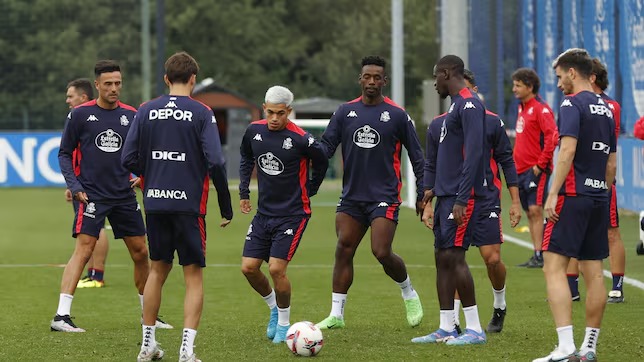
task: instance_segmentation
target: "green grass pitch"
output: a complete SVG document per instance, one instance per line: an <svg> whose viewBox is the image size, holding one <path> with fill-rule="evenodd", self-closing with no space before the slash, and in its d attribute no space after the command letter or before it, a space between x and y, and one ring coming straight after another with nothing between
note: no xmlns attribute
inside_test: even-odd
<svg viewBox="0 0 644 362"><path fill-rule="evenodd" d="M133 284L131 260L123 243L110 237L110 249L106 269L106 289L77 289L72 309L77 325L88 330L80 335L49 332L49 322L56 311L62 267L71 254L75 243L71 237L72 208L63 199L63 189L0 189L0 283L2 287L0 295L0 361L133 361L138 353L141 337L139 300ZM329 361L525 361L548 354L556 343L556 334L546 299L545 283L541 270L516 268L531 255L528 249L507 241L502 248L502 257L508 269L507 291L508 313L503 333L488 336L487 345L459 347L410 344L410 338L431 332L438 327L439 312L436 293L432 234L420 223L412 210L403 208L393 248L406 262L410 276L423 301L425 317L420 327L411 328L407 325L399 289L384 273L370 251L368 238L364 240L355 258L355 276L346 307L347 329L324 331L325 345L317 359ZM236 212L233 222L227 229L220 229L216 199L211 194L208 222L207 267L205 271L205 306L196 341L196 353L203 361L250 361L295 359L284 345L274 345L264 336L269 309L250 287L239 270L240 256L246 232L252 216ZM331 278L336 239L334 229L334 207L340 190L332 181L313 200L313 217L288 272L293 288L291 322L306 320L318 322L330 312ZM641 359L644 355L644 291L630 285L625 285L626 304L607 306L598 346L599 359L614 361ZM157 331L157 338L166 352L165 360L177 360L182 324L183 282L181 270L177 264L164 288L161 315L176 329ZM627 252L627 276L644 282L644 256L636 256L634 250L639 235L637 217L621 214L621 229ZM472 249L468 257L476 285L477 298L482 326L486 325L492 313L492 292L483 263L476 249ZM579 345L584 337L583 301L574 305L575 339ZM528 241L529 235L508 229L507 207L503 214L506 233ZM237 205L237 193L232 191L233 205ZM585 292L581 281L582 299Z"/></svg>

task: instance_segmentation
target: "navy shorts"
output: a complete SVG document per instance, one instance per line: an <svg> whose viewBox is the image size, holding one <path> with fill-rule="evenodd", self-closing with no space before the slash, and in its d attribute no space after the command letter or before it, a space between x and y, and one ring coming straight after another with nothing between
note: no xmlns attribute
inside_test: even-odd
<svg viewBox="0 0 644 362"><path fill-rule="evenodd" d="M609 228L619 228L619 217L617 205L616 192L616 186L612 184L612 189L609 195Z"/></svg>
<svg viewBox="0 0 644 362"><path fill-rule="evenodd" d="M546 189L549 181L549 175L543 171L537 176L535 176L531 168L526 171L518 175L518 180L519 194L522 207L526 212L531 205L543 206L545 202L547 195Z"/></svg>
<svg viewBox="0 0 644 362"><path fill-rule="evenodd" d="M349 215L365 226L369 227L374 219L381 217L391 220L397 223L398 221L399 209L400 203L374 202L351 201L353 200L340 199L337 206L336 212L341 212Z"/></svg>
<svg viewBox="0 0 644 362"><path fill-rule="evenodd" d="M559 221L555 223L548 221L545 227L542 247L543 251L550 251L558 254L583 260L602 260L609 256L608 241L608 213L607 200L596 199L584 196L569 197L560 195L557 200L556 210L559 215Z"/></svg>
<svg viewBox="0 0 644 362"><path fill-rule="evenodd" d="M206 226L204 217L202 216L179 214L146 214L150 259L154 261L163 261L169 264L173 262L175 249L178 256L179 264L183 266L195 264L205 268L206 232Z"/></svg>
<svg viewBox="0 0 644 362"><path fill-rule="evenodd" d="M479 209L479 202L475 203L475 208L472 219L470 222L470 229L467 234L466 237L471 245L479 247L487 245L494 245L503 243L502 229L501 212L501 208L485 209L483 208Z"/></svg>
<svg viewBox="0 0 644 362"><path fill-rule="evenodd" d="M76 238L78 234L86 234L98 238L100 231L105 225L105 218L108 219L112 227L115 239L119 239L129 236L142 236L146 234L146 231L142 216L140 207L136 200L132 200L117 204L97 202L90 202L86 204L73 200L75 212L72 236Z"/></svg>
<svg viewBox="0 0 644 362"><path fill-rule="evenodd" d="M475 199L469 199L465 214L465 221L462 226L458 227L453 217L452 211L456 198L454 195L449 197L438 197L435 207L434 222L434 226L433 230L435 238L434 248L439 249L445 249L453 247L461 247L465 249L469 248L469 239L466 234L470 232L471 226L471 220L477 217L473 216L475 205Z"/></svg>
<svg viewBox="0 0 644 362"><path fill-rule="evenodd" d="M245 241L243 252L243 256L267 261L272 257L290 261L294 255L298 247L309 220L309 215L279 217L269 216L257 213L249 226Z"/></svg>

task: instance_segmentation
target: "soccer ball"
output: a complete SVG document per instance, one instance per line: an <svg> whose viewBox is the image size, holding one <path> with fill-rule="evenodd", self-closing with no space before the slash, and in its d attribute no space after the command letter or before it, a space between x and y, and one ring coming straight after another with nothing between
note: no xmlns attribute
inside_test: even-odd
<svg viewBox="0 0 644 362"><path fill-rule="evenodd" d="M323 336L321 331L314 323L307 321L294 323L288 330L286 336L286 344L289 350L294 354L307 357L317 355L323 347Z"/></svg>

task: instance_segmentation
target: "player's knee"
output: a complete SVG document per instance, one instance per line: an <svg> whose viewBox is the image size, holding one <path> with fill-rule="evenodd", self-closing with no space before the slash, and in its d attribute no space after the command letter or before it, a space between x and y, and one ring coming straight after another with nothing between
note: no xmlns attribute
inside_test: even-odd
<svg viewBox="0 0 644 362"><path fill-rule="evenodd" d="M528 210L528 217L532 219L533 218L537 218L542 217L543 213L542 208L541 206L533 205L531 205Z"/></svg>
<svg viewBox="0 0 644 362"><path fill-rule="evenodd" d="M391 256L392 252L390 248L372 248L372 253L375 257L375 258L381 262L388 260Z"/></svg>
<svg viewBox="0 0 644 362"><path fill-rule="evenodd" d="M260 273L260 269L254 265L246 264L242 264L241 268L241 272L247 277L256 275Z"/></svg>
<svg viewBox="0 0 644 362"><path fill-rule="evenodd" d="M273 280L285 278L286 276L286 268L284 265L278 264L272 264L270 265L269 266L269 272Z"/></svg>
<svg viewBox="0 0 644 362"><path fill-rule="evenodd" d="M501 262L500 254L498 253L491 253L487 255L486 255L484 259L484 261L488 269L491 268L496 268Z"/></svg>

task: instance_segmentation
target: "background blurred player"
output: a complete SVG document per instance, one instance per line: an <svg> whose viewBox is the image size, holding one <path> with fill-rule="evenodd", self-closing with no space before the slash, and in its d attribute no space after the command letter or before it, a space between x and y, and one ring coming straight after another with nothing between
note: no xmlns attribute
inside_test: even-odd
<svg viewBox="0 0 644 362"><path fill-rule="evenodd" d="M548 300L558 335L558 345L548 356L533 360L537 362L556 361L566 361L573 357L586 361L595 361L598 336L606 302L603 277L602 262L608 255L608 193L614 180L616 167L616 135L612 112L603 99L594 93L589 79L592 73L592 61L586 50L574 48L564 52L552 63L558 79L558 86L565 95L559 110L558 127L561 138L554 178L544 208L548 221L545 228L543 244L544 256L544 272L547 288ZM586 328L584 340L577 356L573 335L571 294L566 278L566 270L571 256L579 260L587 289L586 304Z"/></svg>
<svg viewBox="0 0 644 362"><path fill-rule="evenodd" d="M240 182L240 211L246 214L251 211L250 192L249 185L253 169L257 165L258 201L258 210L249 227L243 252L241 269L251 286L266 302L271 312L266 336L275 343L284 342L290 323L291 284L285 272L298 247L311 215L310 197L316 194L324 178L329 162L322 147L311 134L297 126L289 120L293 95L289 89L281 86L273 86L267 90L263 107L266 118L249 125L243 137L241 147ZM274 289L260 269L263 261L267 262ZM313 179L309 180L309 167L313 169Z"/></svg>
<svg viewBox="0 0 644 362"><path fill-rule="evenodd" d="M527 68L519 68L512 74L513 86L512 90L515 96L520 102L516 127L516 135L514 151L514 159L519 177L519 189L522 207L526 211L528 218L528 224L534 249L534 253L528 261L518 266L533 268L543 267L543 258L541 253L544 221L543 209L549 177L552 170L552 160L556 138L556 128L551 108L538 96L540 85L540 79L534 70Z"/></svg>
<svg viewBox="0 0 644 362"><path fill-rule="evenodd" d="M433 123L428 132L427 158L424 167L424 198L425 204L422 220L428 228L433 229L436 270L436 283L440 309L440 327L430 334L412 339L412 343L434 343L445 342L450 345L486 344L486 335L481 326L476 303L474 283L465 256L468 245L467 234L472 232L472 220L478 220L474 211L483 211L475 205L484 193L485 177L485 160L489 160L490 150L486 144L486 110L479 98L467 88L464 78L464 63L458 56L448 55L441 58L434 68L435 87L441 98L451 97L451 105L441 124ZM454 297L456 290L461 298L466 322L466 330L459 336L455 326ZM437 197L435 211L432 207L433 196Z"/></svg>
<svg viewBox="0 0 644 362"><path fill-rule="evenodd" d="M401 146L406 148L416 176L417 192L416 208L417 214L421 213L423 154L413 123L407 112L381 93L387 82L386 61L378 56L368 56L362 59L362 65L358 80L362 93L361 97L340 106L333 115L322 137L329 159L335 152L338 146L342 143L343 171L343 189L336 212L336 234L338 238L335 256L331 313L327 318L317 324L320 329L341 328L345 327L344 312L348 291L354 278L353 259L356 251L368 228L371 227L371 250L382 266L386 274L397 283L401 290L406 309L408 325L419 326L423 316L421 301L410 280L404 261L391 250L398 220L399 207L401 202L400 193L402 186L401 163Z"/></svg>
<svg viewBox="0 0 644 362"><path fill-rule="evenodd" d="M105 264L109 248L109 244L104 226L100 231L94 250L87 264L87 275L78 281L77 288L99 288L104 287L104 278ZM67 85L66 98L66 102L71 110L81 104L89 101L93 99L93 85L88 79L74 79ZM71 190L65 189L65 197L66 201L71 202L73 201Z"/></svg>
<svg viewBox="0 0 644 362"><path fill-rule="evenodd" d="M173 54L166 62L164 80L169 87L169 95L161 96L142 105L137 113L127 138L122 155L122 162L133 174L144 176L143 197L150 248L151 270L145 286L141 349L137 358L138 362L162 359L164 353L156 343L155 324L161 302L162 288L172 267L175 250L182 266L186 288L184 304L184 326L179 354L179 362L198 361L193 348L203 306L203 270L205 266L206 228L205 218L209 191L209 176L216 188L222 219L220 226L224 227L229 224L233 216L224 159L215 118L211 109L190 97L199 68L197 63L187 52Z"/></svg>
<svg viewBox="0 0 644 362"><path fill-rule="evenodd" d="M501 180L498 168L502 168L512 201L509 213L512 228L516 226L521 218L521 207L518 188L517 174L513 158L511 142L506 134L503 121L493 112L486 110L486 147L490 152L490 157L486 157L486 186L483 198L477 201L475 205L478 209L473 212L478 216L472 222L472 230L467 236L471 245L477 246L487 268L487 272L493 288L493 315L486 329L487 332L497 333L502 331L506 312L506 268L501 258L501 246L503 239L501 220ZM480 97L473 72L465 68L464 75L466 86ZM455 323L457 332L460 328L460 301L457 291L454 302ZM435 131L439 131L446 114L435 118L433 122Z"/></svg>

